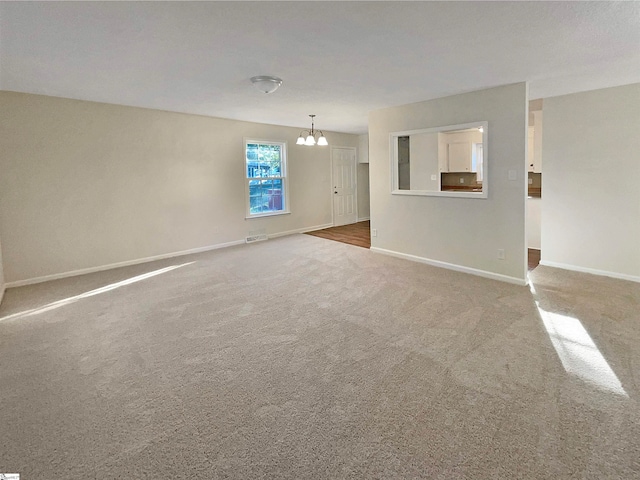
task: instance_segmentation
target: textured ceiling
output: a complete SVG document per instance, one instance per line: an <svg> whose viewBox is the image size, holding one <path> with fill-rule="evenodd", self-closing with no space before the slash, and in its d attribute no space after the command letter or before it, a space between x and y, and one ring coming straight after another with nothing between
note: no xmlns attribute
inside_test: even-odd
<svg viewBox="0 0 640 480"><path fill-rule="evenodd" d="M323 129L354 133L366 132L368 111L520 81L530 81L530 99L640 82L640 2L175 2L1 2L0 7L0 89L144 107L307 128L309 113L317 114L316 126ZM268 73L283 78L283 86L273 94L264 95L251 86L249 77Z"/></svg>

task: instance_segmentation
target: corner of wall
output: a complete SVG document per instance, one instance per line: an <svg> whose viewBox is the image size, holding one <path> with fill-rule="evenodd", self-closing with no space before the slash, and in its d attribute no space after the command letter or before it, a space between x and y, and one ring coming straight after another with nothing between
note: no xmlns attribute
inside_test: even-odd
<svg viewBox="0 0 640 480"><path fill-rule="evenodd" d="M0 305L1 305L4 295L6 288L6 284L4 278L3 264L2 257L2 248L0 243Z"/></svg>
<svg viewBox="0 0 640 480"><path fill-rule="evenodd" d="M638 157L640 138L637 134L637 127L640 123L640 83L545 98L542 142L544 194L542 198L541 244L542 264L562 268L635 281L640 277L640 191L638 187L640 168Z"/></svg>
<svg viewBox="0 0 640 480"><path fill-rule="evenodd" d="M0 92L0 169L20 172L12 176L0 175L0 228L3 232L5 283L10 289L20 282L32 281L165 255L226 244L242 239L256 230L270 235L328 224L331 220L332 204L329 149L296 146L297 128L14 92ZM287 142L289 147L289 194L294 210L289 214L246 220L245 177L243 171L243 138L260 138ZM353 148L358 146L358 135L327 131L330 143ZM63 130L74 134L61 138L59 132ZM46 208L38 201L46 197ZM49 237L55 238L55 242L41 241ZM39 138L36 144L24 139Z"/></svg>
<svg viewBox="0 0 640 480"><path fill-rule="evenodd" d="M526 242L525 238L526 184L527 83L509 85L370 112L369 117L369 152L371 216L377 236L371 240L373 248L443 267L476 273L481 272L494 278L521 283L526 282ZM406 131L469 123L487 120L491 137L488 143L488 199L448 198L443 196L391 195L391 179L389 135L393 132Z"/></svg>

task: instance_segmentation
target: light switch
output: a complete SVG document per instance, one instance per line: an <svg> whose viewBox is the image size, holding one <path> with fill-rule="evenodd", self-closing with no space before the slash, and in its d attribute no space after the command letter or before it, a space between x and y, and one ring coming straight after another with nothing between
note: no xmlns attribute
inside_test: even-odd
<svg viewBox="0 0 640 480"><path fill-rule="evenodd" d="M462 184L464 183L464 178L460 178L459 180L461 185Z"/></svg>
<svg viewBox="0 0 640 480"><path fill-rule="evenodd" d="M533 180L534 179L530 178L529 177L528 182L529 185L533 184Z"/></svg>
<svg viewBox="0 0 640 480"><path fill-rule="evenodd" d="M431 176L431 180L434 181L438 180L437 179L437 175L436 174L432 174Z"/></svg>
<svg viewBox="0 0 640 480"><path fill-rule="evenodd" d="M508 173L508 179L512 181L517 179L517 174L516 170L509 170Z"/></svg>

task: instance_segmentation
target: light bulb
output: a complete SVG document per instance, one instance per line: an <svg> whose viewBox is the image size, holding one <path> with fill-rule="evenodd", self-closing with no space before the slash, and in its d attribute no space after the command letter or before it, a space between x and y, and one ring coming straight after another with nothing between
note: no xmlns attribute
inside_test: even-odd
<svg viewBox="0 0 640 480"><path fill-rule="evenodd" d="M318 140L317 144L320 146L324 146L328 145L328 142L325 136L323 134Z"/></svg>
<svg viewBox="0 0 640 480"><path fill-rule="evenodd" d="M296 142L297 145L303 145L305 144L305 140L302 135L300 136L299 136Z"/></svg>
<svg viewBox="0 0 640 480"><path fill-rule="evenodd" d="M308 135L305 142L305 145L310 146L316 145L315 144L316 142L314 137L312 135Z"/></svg>

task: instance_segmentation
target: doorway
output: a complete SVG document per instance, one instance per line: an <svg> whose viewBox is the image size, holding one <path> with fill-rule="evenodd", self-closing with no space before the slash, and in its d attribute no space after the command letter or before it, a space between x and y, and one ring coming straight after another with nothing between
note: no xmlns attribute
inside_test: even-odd
<svg viewBox="0 0 640 480"><path fill-rule="evenodd" d="M324 229L306 232L305 233L309 235L358 246L369 249L371 245L370 228L370 222L367 220L352 224L332 227Z"/></svg>
<svg viewBox="0 0 640 480"><path fill-rule="evenodd" d="M543 123L542 100L531 100L529 104L528 133L527 140L527 181L526 216L526 238L528 253L528 270L530 271L537 267L541 258L541 217L542 203L541 199L542 193L542 145Z"/></svg>
<svg viewBox="0 0 640 480"><path fill-rule="evenodd" d="M332 167L332 179L333 225L337 226L355 223L357 222L357 184L356 161L356 149L349 147L335 147L331 149Z"/></svg>

